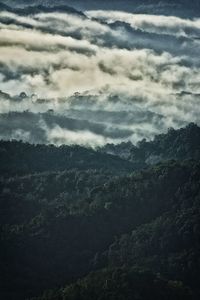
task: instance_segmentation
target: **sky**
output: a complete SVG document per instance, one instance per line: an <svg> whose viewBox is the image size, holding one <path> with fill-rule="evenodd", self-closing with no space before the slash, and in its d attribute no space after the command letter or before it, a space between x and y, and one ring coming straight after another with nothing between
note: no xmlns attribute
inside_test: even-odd
<svg viewBox="0 0 200 300"><path fill-rule="evenodd" d="M74 1L76 10L70 7L71 1L61 1L59 6L42 2L45 6L31 7L22 8L22 0L18 6L12 5L12 1L3 1L11 6L0 5L0 139L19 139L33 143L74 144L95 147L110 143L116 144L125 141L130 141L135 144L143 138L150 140L157 134L164 132L170 127L179 128L191 122L199 124L200 106L200 64L199 60L200 46L200 18L191 7L172 1L155 4L143 2L132 7L130 1L126 1L125 10L120 1L116 1L117 5L94 5L88 0L81 7L81 1Z"/></svg>

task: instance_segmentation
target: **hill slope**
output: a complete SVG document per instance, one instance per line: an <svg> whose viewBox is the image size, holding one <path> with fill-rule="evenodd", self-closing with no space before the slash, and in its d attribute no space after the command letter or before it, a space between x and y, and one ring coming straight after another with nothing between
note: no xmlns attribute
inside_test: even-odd
<svg viewBox="0 0 200 300"><path fill-rule="evenodd" d="M193 125L179 131L171 131L176 138L172 144L169 134L160 136L150 143L143 142L146 153L150 145L154 145L150 153L162 153L166 161L147 168L134 171L135 165L116 156L100 153L82 147L31 145L20 142L1 142L0 214L1 250L0 255L1 275L3 279L0 284L0 294L3 299L25 299L40 295L46 290L53 289L52 293L46 291L42 299L97 299L116 299L116 291L120 299L150 299L143 291L152 283L151 291L153 299L159 299L165 295L167 299L198 299L200 271L199 257L200 251L199 235L200 189L200 168L198 156L199 144L198 135L190 135L200 129ZM177 151L179 143L181 149L185 142L186 151ZM177 160L168 160L175 153ZM183 140L184 135L188 138ZM140 162L144 162L143 157Z"/></svg>
<svg viewBox="0 0 200 300"><path fill-rule="evenodd" d="M99 149L100 152L112 154L129 160L135 163L141 164L144 166L151 165L162 161L166 161L172 159L178 160L180 161L186 159L193 158L199 161L200 157L200 127L193 123L191 123L185 127L178 130L175 130L171 127L166 134L162 134L158 135L151 141L143 140L137 144L137 146L132 145L130 142L126 143L122 143L118 145L108 144L104 147Z"/></svg>

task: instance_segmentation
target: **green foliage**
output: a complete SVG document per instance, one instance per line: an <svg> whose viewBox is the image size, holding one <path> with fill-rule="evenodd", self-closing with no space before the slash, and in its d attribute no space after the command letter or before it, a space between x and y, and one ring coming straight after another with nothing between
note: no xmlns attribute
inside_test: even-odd
<svg viewBox="0 0 200 300"><path fill-rule="evenodd" d="M131 171L135 169L135 165L117 157L102 153L99 153L91 149L84 148L76 145L72 146L62 146L58 147L51 145L32 145L18 141L0 141L0 176L7 177L18 175L24 175L47 171L48 172L56 171L73 170L71 169L86 170L90 169L97 170L108 171L114 173L123 174Z"/></svg>
<svg viewBox="0 0 200 300"><path fill-rule="evenodd" d="M47 293L36 300L51 300L55 299L60 300L136 300L158 300L163 299L178 300L195 299L191 291L183 286L182 282L169 281L162 279L148 272L138 272L132 269L120 268L116 268L114 269L105 269L98 272L91 273L86 277L72 284L67 286L63 289L56 291L54 295Z"/></svg>
<svg viewBox="0 0 200 300"><path fill-rule="evenodd" d="M177 130L172 129L174 128L169 128L167 134L163 134L157 135L153 141L149 141L143 140L139 142L137 146L131 145L131 143L122 143L118 145L109 144L104 147L99 149L100 152L107 153L111 153L120 157L125 158L136 164L141 167L155 164L162 161L166 161L174 159L179 160L189 159L192 158L196 160L200 160L200 127L193 123L191 123L184 128Z"/></svg>
<svg viewBox="0 0 200 300"><path fill-rule="evenodd" d="M179 131L170 130L166 136L162 135L149 144L143 141L140 146L142 150L151 147L155 153L163 151L162 157L169 158L174 154L169 149L174 146L176 160L166 161L138 171L132 172L136 165L111 155L103 154L80 147L60 147L24 144L20 142L0 142L0 168L1 172L0 183L0 264L1 268L0 295L3 300L22 300L40 295L46 290L40 300L88 299L142 299L190 299L199 293L200 279L200 224L199 220L200 210L200 163L198 158L199 144L198 136L199 128L193 124L184 129ZM176 152L184 136L187 150ZM191 293L183 286L190 286ZM142 159L144 164L145 155L141 154Z"/></svg>

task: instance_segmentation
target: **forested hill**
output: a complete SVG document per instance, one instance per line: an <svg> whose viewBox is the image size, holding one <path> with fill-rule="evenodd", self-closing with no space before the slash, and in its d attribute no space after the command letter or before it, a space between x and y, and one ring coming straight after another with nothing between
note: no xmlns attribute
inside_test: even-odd
<svg viewBox="0 0 200 300"><path fill-rule="evenodd" d="M0 258L1 273L0 290L0 298L6 300L22 300L34 298L42 300L158 300L162 299L171 300L199 299L200 291L200 235L200 190L199 127L192 124L183 129L176 131L170 130L167 135L160 135L152 142L142 142L139 147L143 147L145 153L158 153L167 159L162 162L148 166L142 155L140 162L132 163L116 156L77 146L64 146L60 147L40 145L32 145L14 141L0 143L0 241L1 245ZM153 150L146 150L151 144Z"/></svg>
<svg viewBox="0 0 200 300"><path fill-rule="evenodd" d="M130 160L130 161L138 164L142 164L143 166L150 165L163 161L166 161L172 159L178 160L182 160L192 158L199 160L200 158L200 127L193 123L191 123L185 127L178 130L175 130L171 127L166 134L162 134L155 136L154 140L150 141L142 140L135 146L129 142L127 143L122 143L118 145L108 144L104 147L99 149L98 151L112 154Z"/></svg>
<svg viewBox="0 0 200 300"><path fill-rule="evenodd" d="M104 153L99 153L91 149L89 149L79 146L62 146L58 147L51 145L46 146L44 145L33 145L17 141L0 141L0 171L2 175L29 174L47 171L60 171L74 169L84 170L91 169L98 169L106 170L119 175L120 174L130 172L141 166L128 162L116 156L109 155Z"/></svg>
<svg viewBox="0 0 200 300"><path fill-rule="evenodd" d="M178 130L169 129L167 134L157 135L153 141L149 141L143 140L136 146L130 143L123 143L118 145L108 144L97 151L79 146L62 146L58 147L51 145L33 145L17 141L0 141L0 171L4 176L8 174L12 175L17 174L30 174L38 172L71 170L76 168L81 170L94 169L100 169L109 171L116 175L133 171L144 168L157 163L174 159L180 161L191 158L196 160L200 160L200 127L192 123L186 127Z"/></svg>
<svg viewBox="0 0 200 300"><path fill-rule="evenodd" d="M198 294L200 269L199 260L200 248L199 239L200 167L198 163L190 161L181 164L174 162L159 165L154 168L124 177L111 180L107 177L102 185L95 188L90 182L96 175L89 173L82 177L82 184L89 193L82 192L78 174L57 173L47 176L23 177L1 180L1 255L0 260L4 279L1 283L2 299L23 299L41 294L43 290L55 289L51 294L46 292L42 300L51 299L85 299L113 299L120 280L124 286L121 292L123 300L128 299L126 295L132 295L133 291L130 286L135 285L135 294L139 294L141 300L158 299L163 294L162 290L164 286L167 294L171 295L171 299L187 299L188 287L193 300ZM91 275L82 281L70 286L74 281L95 270L103 268L107 271ZM150 298L143 291L153 279L155 285L151 287L152 291ZM116 275L117 269L125 267L134 269L122 271L122 279ZM67 284L66 288L61 291L56 289ZM107 285L103 295L99 292ZM75 193L76 189L80 189L80 193ZM111 275L114 280L109 283Z"/></svg>

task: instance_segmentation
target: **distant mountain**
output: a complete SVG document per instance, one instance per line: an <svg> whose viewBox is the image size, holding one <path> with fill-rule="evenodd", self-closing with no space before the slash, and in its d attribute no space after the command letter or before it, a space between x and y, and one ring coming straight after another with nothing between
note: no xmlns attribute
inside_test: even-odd
<svg viewBox="0 0 200 300"><path fill-rule="evenodd" d="M11 1L7 3L10 5L6 5L7 2L2 3L1 1L0 4L0 10L2 11L6 11L18 14L19 15L25 15L23 16L35 14L43 12L45 13L58 12L63 12L71 14L77 14L83 16L85 15L80 11L77 10L70 6L67 6L64 2L63 5L57 5L57 4L53 6L45 5L45 3L44 2L38 3L36 2L34 6L34 2L28 3L31 5L27 6L23 6L23 7L12 5Z"/></svg>
<svg viewBox="0 0 200 300"><path fill-rule="evenodd" d="M27 0L21 0L17 1L11 0L1 0L1 2L9 5L13 7L19 7L32 6L42 5L51 7L60 6L70 6L82 11L87 10L96 10L100 9L111 10L119 10L131 12L140 13L170 15L174 15L188 17L196 17L200 15L199 10L200 5L198 0L191 1L185 0L175 0L177 1L169 0L141 0L112 0L114 1L98 0L95 1L91 0L59 0L55 1L47 0L33 0L35 1Z"/></svg>

